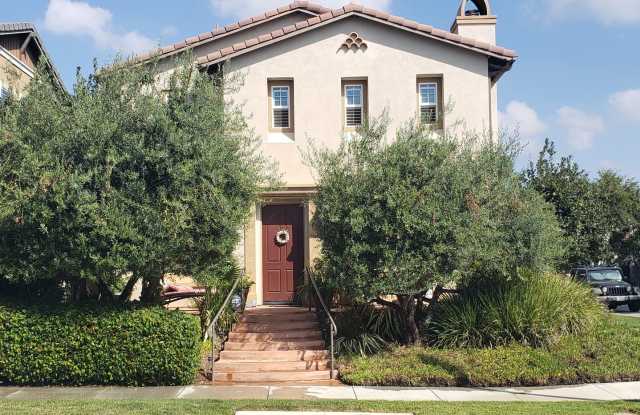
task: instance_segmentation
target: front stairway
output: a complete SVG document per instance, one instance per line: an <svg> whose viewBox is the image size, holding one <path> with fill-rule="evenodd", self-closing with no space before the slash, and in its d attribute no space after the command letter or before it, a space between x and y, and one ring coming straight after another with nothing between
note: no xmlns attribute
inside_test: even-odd
<svg viewBox="0 0 640 415"><path fill-rule="evenodd" d="M274 307L247 309L231 332L218 361L214 365L214 380L218 383L267 383L280 382L289 383L330 381L331 377L329 353L325 349L325 345L316 316L304 308L294 307Z"/></svg>

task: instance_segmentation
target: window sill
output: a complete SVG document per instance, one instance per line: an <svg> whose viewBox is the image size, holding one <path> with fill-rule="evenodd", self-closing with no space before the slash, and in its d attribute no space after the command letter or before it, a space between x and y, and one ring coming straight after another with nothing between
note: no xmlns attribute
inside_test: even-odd
<svg viewBox="0 0 640 415"><path fill-rule="evenodd" d="M267 136L265 142L269 144L291 144L295 143L295 133L271 132Z"/></svg>

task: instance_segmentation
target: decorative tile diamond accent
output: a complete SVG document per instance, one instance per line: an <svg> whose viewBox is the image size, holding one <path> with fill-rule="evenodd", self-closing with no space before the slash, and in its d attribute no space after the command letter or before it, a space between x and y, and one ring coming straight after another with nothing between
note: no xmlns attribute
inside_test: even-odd
<svg viewBox="0 0 640 415"><path fill-rule="evenodd" d="M358 33L352 32L349 36L341 46L343 48L346 50L352 50L356 51L361 49L365 51L368 47L367 43L360 37Z"/></svg>

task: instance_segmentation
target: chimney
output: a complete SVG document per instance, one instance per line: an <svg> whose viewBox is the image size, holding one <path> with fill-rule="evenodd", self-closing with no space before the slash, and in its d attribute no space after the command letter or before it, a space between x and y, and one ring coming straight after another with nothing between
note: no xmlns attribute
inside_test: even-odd
<svg viewBox="0 0 640 415"><path fill-rule="evenodd" d="M496 25L497 19L495 15L492 15L489 0L462 0L455 21L452 26L451 32L466 37L472 38L494 45L496 44Z"/></svg>

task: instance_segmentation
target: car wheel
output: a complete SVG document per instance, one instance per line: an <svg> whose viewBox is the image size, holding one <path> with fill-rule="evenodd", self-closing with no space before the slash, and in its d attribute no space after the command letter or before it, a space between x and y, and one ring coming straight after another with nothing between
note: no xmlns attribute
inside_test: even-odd
<svg viewBox="0 0 640 415"><path fill-rule="evenodd" d="M640 311L640 301L633 301L628 304L630 311L635 313Z"/></svg>

